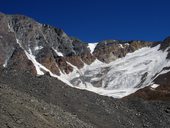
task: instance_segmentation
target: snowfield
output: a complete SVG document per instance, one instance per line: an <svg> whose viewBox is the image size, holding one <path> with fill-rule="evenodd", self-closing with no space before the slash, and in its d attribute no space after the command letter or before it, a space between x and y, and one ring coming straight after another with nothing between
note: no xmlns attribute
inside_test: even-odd
<svg viewBox="0 0 170 128"><path fill-rule="evenodd" d="M77 67L68 62L67 63L71 66L73 67L73 71L69 74L63 73L60 70L61 75L59 76L55 74L54 74L40 63L36 61L35 57L32 53L31 49L27 50L29 51L24 50L26 55L27 55L28 59L32 61L37 71L37 75L44 75L44 71L49 72L50 75L62 81L68 85L79 89L83 89L97 93L101 95L110 96L116 98L121 98L130 94L133 93L141 88L151 85L155 85L151 87L153 88L157 88L156 83L153 83L153 80L160 74L162 74L168 72L167 70L163 70L164 67L170 67L170 62L166 58L168 53L166 49L163 53L163 51L159 50L160 46L161 45L157 45L157 46L150 48L152 47L145 47L128 54L124 57L116 60L107 64L107 63L100 62L100 61L96 59L91 65L83 64L85 65L82 69L78 69ZM97 43L93 44L89 44L89 48L91 49L92 54L94 50L97 44ZM64 55L55 49L54 50L59 56L63 56ZM17 43L18 43L20 47L24 49L18 39L17 38Z"/></svg>
<svg viewBox="0 0 170 128"><path fill-rule="evenodd" d="M154 83L151 82L155 79L155 77L166 71L162 71L163 68L166 67L170 66L170 63L167 59L166 61L167 53L166 51L164 52L160 50L159 51L160 45L157 46L152 48L149 47L145 47L138 50L132 53L127 54L124 58L121 58L114 61L108 64L98 61L100 60L96 60L90 65L85 65L82 69L78 69L74 66L70 64L73 68L74 70L72 73L68 74L62 74L61 76L65 78L67 80L74 86L80 89L84 89L97 93L101 95L110 96L117 98L121 98L130 94L133 93L141 88L145 87Z"/></svg>
<svg viewBox="0 0 170 128"><path fill-rule="evenodd" d="M90 51L92 54L94 50L98 43L89 43L88 46L90 50Z"/></svg>

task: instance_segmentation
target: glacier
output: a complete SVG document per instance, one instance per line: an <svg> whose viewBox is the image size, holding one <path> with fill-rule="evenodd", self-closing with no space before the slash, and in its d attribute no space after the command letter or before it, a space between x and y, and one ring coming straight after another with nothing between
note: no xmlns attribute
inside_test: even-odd
<svg viewBox="0 0 170 128"><path fill-rule="evenodd" d="M154 84L153 81L158 75L164 72L163 68L166 67L170 66L170 62L166 59L168 53L165 49L165 51L159 50L160 46L161 45L158 45L154 47L145 47L138 50L132 53L128 53L125 57L121 58L109 63L103 63L96 59L91 65L85 65L82 69L78 69L78 68L69 63L68 64L73 67L74 71L68 74L62 74L61 77L66 79L67 80L75 87L81 89L83 89L97 93L101 95L110 96L116 98L121 98L135 92L136 91L144 87Z"/></svg>

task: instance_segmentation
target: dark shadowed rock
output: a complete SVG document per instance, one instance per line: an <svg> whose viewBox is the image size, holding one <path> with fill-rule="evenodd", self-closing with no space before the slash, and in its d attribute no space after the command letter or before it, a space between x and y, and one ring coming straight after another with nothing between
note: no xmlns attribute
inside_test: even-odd
<svg viewBox="0 0 170 128"><path fill-rule="evenodd" d="M167 37L161 44L161 45L160 49L165 50L166 48L170 47L170 37Z"/></svg>

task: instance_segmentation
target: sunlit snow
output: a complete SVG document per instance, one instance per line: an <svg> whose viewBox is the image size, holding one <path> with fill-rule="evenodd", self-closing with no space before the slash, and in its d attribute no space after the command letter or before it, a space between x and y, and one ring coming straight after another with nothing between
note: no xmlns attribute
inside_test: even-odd
<svg viewBox="0 0 170 128"><path fill-rule="evenodd" d="M90 48L90 52L93 53L94 50L98 43L88 43L88 47Z"/></svg>
<svg viewBox="0 0 170 128"><path fill-rule="evenodd" d="M86 65L81 69L80 70L73 66L73 72L65 76L65 78L69 81L75 86L81 89L85 89L103 95L110 96L118 98L120 98L130 94L136 91L141 88L142 88L151 84L155 77L155 75L161 73L162 69L167 66L170 65L169 61L166 60L167 54L166 50L165 52L164 52L160 50L159 51L160 45L157 46L152 48L148 47L145 47L138 50L132 53L127 54L124 58L118 59L108 64L101 62L98 60L94 61L91 65Z"/></svg>
<svg viewBox="0 0 170 128"><path fill-rule="evenodd" d="M152 87L150 88L154 89L158 87L160 85L156 84L154 84L150 86Z"/></svg>
<svg viewBox="0 0 170 128"><path fill-rule="evenodd" d="M53 49L58 56L63 56L63 54L57 50L53 48Z"/></svg>

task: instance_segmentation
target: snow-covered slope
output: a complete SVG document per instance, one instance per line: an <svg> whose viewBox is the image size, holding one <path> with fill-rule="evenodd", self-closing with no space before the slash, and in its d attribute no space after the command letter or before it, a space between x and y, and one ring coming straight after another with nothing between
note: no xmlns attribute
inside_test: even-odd
<svg viewBox="0 0 170 128"><path fill-rule="evenodd" d="M89 47L91 53L93 53L94 50L98 43L88 43L88 47Z"/></svg>
<svg viewBox="0 0 170 128"><path fill-rule="evenodd" d="M142 88L151 84L157 74L161 73L161 72L164 67L166 67L170 66L170 63L167 59L166 61L167 53L166 51L164 52L160 50L159 51L160 45L157 46L152 48L149 47L145 47L136 51L132 53L127 54L124 58L121 58L108 64L98 61L100 60L96 60L90 65L86 65L81 69L80 70L74 66L70 64L73 68L74 70L73 72L67 75L68 74L61 74L62 79L63 77L67 80L74 86L81 89L85 89L103 95L110 96L118 98L120 98L130 94L141 88Z"/></svg>

